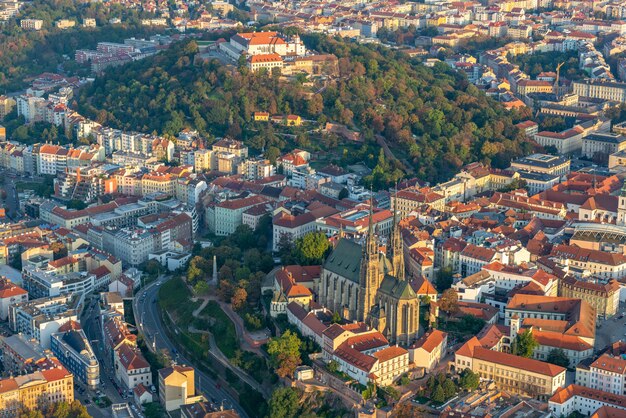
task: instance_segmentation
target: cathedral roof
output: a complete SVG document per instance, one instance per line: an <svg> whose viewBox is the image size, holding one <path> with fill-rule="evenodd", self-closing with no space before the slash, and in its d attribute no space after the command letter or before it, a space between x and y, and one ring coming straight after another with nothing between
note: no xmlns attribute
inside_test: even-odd
<svg viewBox="0 0 626 418"><path fill-rule="evenodd" d="M386 274L377 292L388 295L396 299L403 300L409 299L413 299L417 298L414 290L410 285L408 281L398 279L394 277Z"/></svg>
<svg viewBox="0 0 626 418"><path fill-rule="evenodd" d="M323 268L329 271L356 283L360 283L360 269L363 247L358 243L349 239L343 238L338 241L335 247L324 263ZM391 265L382 252L379 256L379 268L383 271L391 271Z"/></svg>

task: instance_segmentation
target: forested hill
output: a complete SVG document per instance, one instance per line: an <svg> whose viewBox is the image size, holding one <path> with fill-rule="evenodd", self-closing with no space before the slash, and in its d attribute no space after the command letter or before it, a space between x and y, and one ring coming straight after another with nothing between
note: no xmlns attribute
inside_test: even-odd
<svg viewBox="0 0 626 418"><path fill-rule="evenodd" d="M92 84L82 89L78 98L80 112L106 125L124 129L175 135L186 126L216 136L227 134L241 138L254 148L271 147L283 148L288 145L268 128L252 121L254 111L267 111L273 114L295 113L310 119L343 123L360 130L364 133L368 145L361 148L365 154L356 156L376 166L378 150L373 144L375 134L382 134L397 155L405 156L419 177L432 181L451 177L463 163L480 160L502 167L513 157L532 151L532 146L513 125L521 117L506 111L499 103L488 98L460 75L442 63L430 68L414 63L405 54L382 47L326 38L321 35L306 35L302 38L310 49L336 54L339 58L340 77L319 93L310 95L311 88L298 81L287 83L272 75L252 74L245 69L233 71L216 61L194 65L194 56L197 50L196 42L190 41L151 58L109 70ZM377 167L383 182L393 181L400 174L392 167Z"/></svg>

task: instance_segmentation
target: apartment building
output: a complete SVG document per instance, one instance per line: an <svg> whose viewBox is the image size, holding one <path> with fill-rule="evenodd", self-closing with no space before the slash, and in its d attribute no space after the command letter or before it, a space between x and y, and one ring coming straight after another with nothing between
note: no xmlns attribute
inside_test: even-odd
<svg viewBox="0 0 626 418"><path fill-rule="evenodd" d="M22 334L15 334L7 337L0 335L0 349L2 353L2 364L4 373L14 375L18 375L35 372L48 363L48 359L50 356L50 352L44 349L34 340L30 340Z"/></svg>
<svg viewBox="0 0 626 418"><path fill-rule="evenodd" d="M178 365L174 365L158 371L159 381L159 399L161 404L167 412L180 409L182 405L192 404L204 400L203 396L196 393L194 380L195 372L192 367Z"/></svg>
<svg viewBox="0 0 626 418"><path fill-rule="evenodd" d="M15 106L16 102L13 98L2 95L0 95L0 120L3 120L12 110Z"/></svg>
<svg viewBox="0 0 626 418"><path fill-rule="evenodd" d="M29 296L26 290L16 285L6 278L0 278L0 320L7 321L9 310L9 306L13 304L28 301Z"/></svg>
<svg viewBox="0 0 626 418"><path fill-rule="evenodd" d="M42 29L43 25L43 20L37 19L21 19L20 22L20 27L25 30L35 30L37 31Z"/></svg>
<svg viewBox="0 0 626 418"><path fill-rule="evenodd" d="M132 389L141 384L149 388L152 384L152 374L150 370L150 366L136 346L130 344L122 343L114 352L114 356L115 378L120 385L127 390Z"/></svg>
<svg viewBox="0 0 626 418"><path fill-rule="evenodd" d="M620 353L616 353L609 350L598 356L595 360L578 364L576 368L576 376L575 383L584 387L622 396L626 396L626 360L623 359Z"/></svg>
<svg viewBox="0 0 626 418"><path fill-rule="evenodd" d="M31 266L24 266L22 270L24 285L26 289L33 298L43 298L76 293L81 295L90 293L99 288L104 288L110 281L111 278L109 269L98 277L96 274L87 272L72 272L64 273L60 272L55 269L45 270Z"/></svg>
<svg viewBox="0 0 626 418"><path fill-rule="evenodd" d="M48 368L28 374L0 380L0 387L3 389L0 392L0 416L7 417L15 417L19 415L22 408L33 410L40 410L53 403L64 401L70 403L74 401L74 388L73 375L64 367L58 363Z"/></svg>
<svg viewBox="0 0 626 418"><path fill-rule="evenodd" d="M99 389L100 377L99 363L87 337L82 329L75 329L65 326L59 329L60 332L51 335L51 344L50 348L52 352L58 359L74 376L91 390Z"/></svg>
<svg viewBox="0 0 626 418"><path fill-rule="evenodd" d="M481 379L493 381L498 389L512 393L535 397L548 397L552 395L561 387L565 385L566 368L532 359L517 356L484 348L476 336L469 340L455 353L455 368L460 371L468 368L479 375Z"/></svg>
<svg viewBox="0 0 626 418"><path fill-rule="evenodd" d="M14 304L9 307L9 325L14 332L21 333L28 338L36 340L43 348L50 349L50 343L51 335L57 332L61 326L71 321L77 321L79 309L82 302L82 297L75 295L65 295L39 299Z"/></svg>

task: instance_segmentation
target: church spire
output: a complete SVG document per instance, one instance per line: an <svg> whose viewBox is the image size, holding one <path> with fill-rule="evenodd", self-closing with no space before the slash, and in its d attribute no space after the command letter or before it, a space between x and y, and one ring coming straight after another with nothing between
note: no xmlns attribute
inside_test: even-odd
<svg viewBox="0 0 626 418"><path fill-rule="evenodd" d="M366 242L366 250L370 255L378 253L377 241L375 235L373 217L373 198L370 194L370 202L368 224L368 230Z"/></svg>
<svg viewBox="0 0 626 418"><path fill-rule="evenodd" d="M374 233L373 210L373 200L370 196L370 202L368 226L368 230L365 243L363 246L360 267L360 291L359 296L360 300L357 315L357 320L367 322L372 309L375 303L375 298L379 283L379 260L377 239Z"/></svg>
<svg viewBox="0 0 626 418"><path fill-rule="evenodd" d="M403 247L403 242L401 234L401 230L397 213L398 212L396 207L397 203L397 192L398 186L396 185L393 213L393 224L389 241L388 256L392 264L394 276L400 280L405 280L405 269Z"/></svg>

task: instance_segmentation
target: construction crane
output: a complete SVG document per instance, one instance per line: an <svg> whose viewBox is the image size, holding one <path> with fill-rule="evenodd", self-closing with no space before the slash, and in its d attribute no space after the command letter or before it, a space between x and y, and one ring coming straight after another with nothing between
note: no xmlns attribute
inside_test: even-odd
<svg viewBox="0 0 626 418"><path fill-rule="evenodd" d="M554 87L555 89L555 94L558 98L559 94L559 85L560 71L561 67L566 63L564 62L562 62L558 64L556 68L556 78Z"/></svg>

